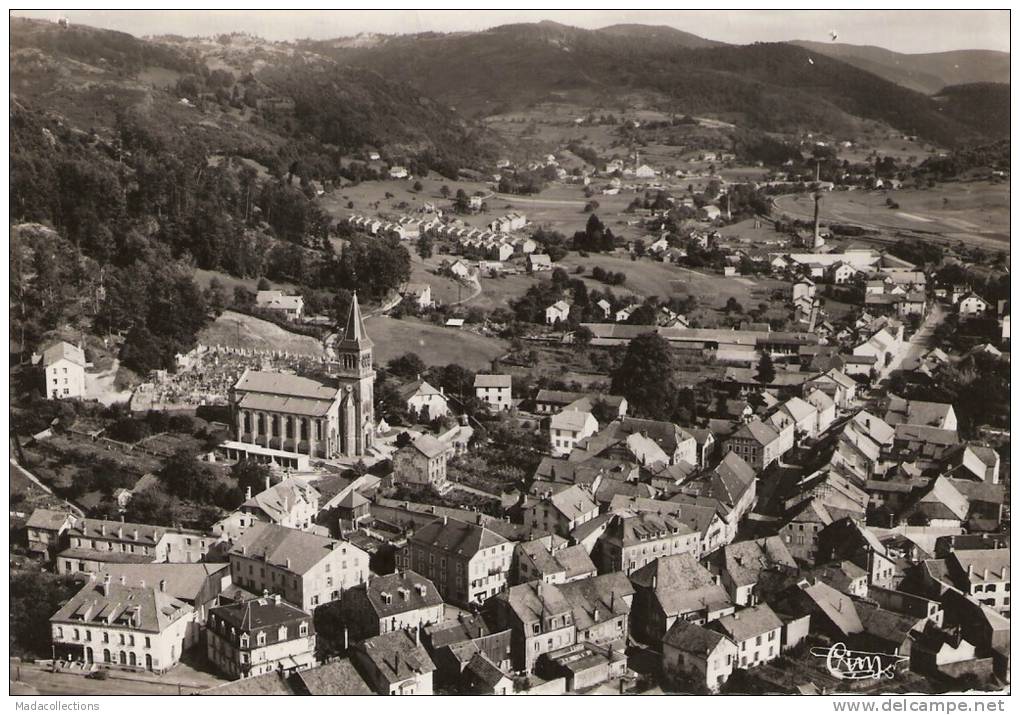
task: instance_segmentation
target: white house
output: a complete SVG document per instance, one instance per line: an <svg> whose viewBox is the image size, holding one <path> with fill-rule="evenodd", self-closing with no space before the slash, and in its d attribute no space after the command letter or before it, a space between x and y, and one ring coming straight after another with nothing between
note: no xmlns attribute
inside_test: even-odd
<svg viewBox="0 0 1020 715"><path fill-rule="evenodd" d="M616 322L626 322L630 317L634 310L633 306L627 306L616 312L615 319Z"/></svg>
<svg viewBox="0 0 1020 715"><path fill-rule="evenodd" d="M570 305L564 301L560 300L546 308L545 315L545 321L547 325L555 325L558 323L564 323L569 319Z"/></svg>
<svg viewBox="0 0 1020 715"><path fill-rule="evenodd" d="M639 178L650 179L656 177L656 171L645 163L634 170L634 177Z"/></svg>
<svg viewBox="0 0 1020 715"><path fill-rule="evenodd" d="M477 398L487 404L491 408L501 411L509 410L512 404L511 376L496 374L478 374L475 378L474 385Z"/></svg>
<svg viewBox="0 0 1020 715"><path fill-rule="evenodd" d="M404 297L412 300L418 308L423 309L431 308L433 304L430 285L427 283L408 283L405 287L402 293Z"/></svg>
<svg viewBox="0 0 1020 715"><path fill-rule="evenodd" d="M835 264L830 268L829 275L831 282L835 284L844 284L850 282L858 271L849 264L844 262L840 262Z"/></svg>
<svg viewBox="0 0 1020 715"><path fill-rule="evenodd" d="M389 169L389 174L390 178L395 179L403 179L409 176L408 172L406 168L402 166L395 166Z"/></svg>
<svg viewBox="0 0 1020 715"><path fill-rule="evenodd" d="M553 456L562 456L569 455L578 441L582 440L596 433L599 428L598 422L591 413L574 409L567 409L550 418L550 439Z"/></svg>
<svg viewBox="0 0 1020 715"><path fill-rule="evenodd" d="M470 276L471 271L467 264L458 259L449 266L450 273L459 278L466 278Z"/></svg>
<svg viewBox="0 0 1020 715"><path fill-rule="evenodd" d="M423 410L427 410L426 415L430 420L449 414L449 402L443 389L437 389L424 380L416 380L401 387L400 394L405 401L408 412L418 415L423 414Z"/></svg>
<svg viewBox="0 0 1020 715"><path fill-rule="evenodd" d="M960 299L958 306L958 311L961 316L966 316L983 315L989 310L989 303L972 291Z"/></svg>
<svg viewBox="0 0 1020 715"><path fill-rule="evenodd" d="M43 351L42 360L45 374L46 396L52 399L77 399L86 397L85 374L85 368L86 362L83 350L79 347L60 340Z"/></svg>
<svg viewBox="0 0 1020 715"><path fill-rule="evenodd" d="M605 299L600 299L596 304L597 308L602 311L603 317L608 319L612 314L612 305ZM1008 316L1006 316L1005 324L1006 326L1006 338L1008 338Z"/></svg>
<svg viewBox="0 0 1020 715"><path fill-rule="evenodd" d="M529 271L534 272L552 270L552 263L548 254L530 254L527 259L527 266Z"/></svg>
<svg viewBox="0 0 1020 715"><path fill-rule="evenodd" d="M299 295L286 295L277 290L261 290L256 293L256 306L261 309L283 313L287 319L292 321L300 319L303 311L303 297Z"/></svg>

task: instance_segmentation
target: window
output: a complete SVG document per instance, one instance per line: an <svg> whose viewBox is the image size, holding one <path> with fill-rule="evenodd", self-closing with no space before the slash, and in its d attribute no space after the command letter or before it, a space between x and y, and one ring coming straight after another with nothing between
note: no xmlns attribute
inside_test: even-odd
<svg viewBox="0 0 1020 715"><path fill-rule="evenodd" d="M240 636L240 648L247 648L249 644L249 637L246 633Z"/></svg>
<svg viewBox="0 0 1020 715"><path fill-rule="evenodd" d="M260 631L257 635L257 646L264 646L266 643L266 634L264 631Z"/></svg>
<svg viewBox="0 0 1020 715"><path fill-rule="evenodd" d="M760 646L762 643L762 636L757 636L756 639L756 643L755 641L756 646Z"/></svg>
<svg viewBox="0 0 1020 715"><path fill-rule="evenodd" d="M302 622L299 627L299 633L302 637L308 635L308 627L307 623Z"/></svg>

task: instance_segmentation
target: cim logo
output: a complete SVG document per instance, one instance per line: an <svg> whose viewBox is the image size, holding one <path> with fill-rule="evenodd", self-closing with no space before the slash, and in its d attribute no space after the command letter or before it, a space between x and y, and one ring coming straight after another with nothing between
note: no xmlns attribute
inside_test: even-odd
<svg viewBox="0 0 1020 715"><path fill-rule="evenodd" d="M813 647L810 651L812 655L825 659L827 669L832 676L842 680L853 680L891 678L895 677L896 666L909 658L901 655L850 650L844 643L839 642L828 648Z"/></svg>

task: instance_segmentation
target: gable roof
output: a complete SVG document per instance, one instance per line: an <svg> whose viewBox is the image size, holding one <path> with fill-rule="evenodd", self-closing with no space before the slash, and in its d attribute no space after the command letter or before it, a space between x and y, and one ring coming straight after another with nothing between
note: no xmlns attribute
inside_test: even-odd
<svg viewBox="0 0 1020 715"><path fill-rule="evenodd" d="M327 384L315 379L297 376L278 372L245 370L233 386L234 390L284 397L302 398L312 400L334 401L339 391L336 386Z"/></svg>
<svg viewBox="0 0 1020 715"><path fill-rule="evenodd" d="M85 625L99 625L116 624L136 630L157 633L163 631L175 622L193 612L193 607L153 586L126 585L112 579L108 582L90 578L79 591L50 618L50 622L79 622Z"/></svg>
<svg viewBox="0 0 1020 715"><path fill-rule="evenodd" d="M741 643L774 630L783 628L782 622L772 609L766 604L760 604L753 607L745 608L728 615L722 616L716 623L717 627L721 629L737 644Z"/></svg>
<svg viewBox="0 0 1020 715"><path fill-rule="evenodd" d="M388 683L395 683L432 672L437 668L424 648L406 630L397 630L375 636L359 643L354 646L357 653L362 654Z"/></svg>
<svg viewBox="0 0 1020 715"><path fill-rule="evenodd" d="M550 425L552 429L566 430L572 432L579 432L584 430L592 421L597 429L598 423L594 418L590 412L573 409L568 409L558 413L551 418Z"/></svg>
<svg viewBox="0 0 1020 715"><path fill-rule="evenodd" d="M64 359L85 368L86 362L83 350L77 346L64 341L60 341L48 347L43 351L42 359L43 366L46 367L54 363Z"/></svg>
<svg viewBox="0 0 1020 715"><path fill-rule="evenodd" d="M474 387L479 388L511 388L511 376L500 374L476 374L474 382Z"/></svg>
<svg viewBox="0 0 1020 715"><path fill-rule="evenodd" d="M706 657L712 654L721 643L726 642L736 651L736 646L724 635L715 630L709 629L683 619L676 619L661 641L664 645L668 645L683 651Z"/></svg>
<svg viewBox="0 0 1020 715"><path fill-rule="evenodd" d="M472 556L480 550L508 543L506 538L484 526L464 522L454 518L442 517L416 530L410 540L416 543L459 555Z"/></svg>
<svg viewBox="0 0 1020 715"><path fill-rule="evenodd" d="M757 419L743 424L731 435L730 439L747 439L755 441L762 446L766 446L774 442L779 439L779 435L769 426Z"/></svg>
<svg viewBox="0 0 1020 715"><path fill-rule="evenodd" d="M444 601L432 581L412 570L403 570L386 575L373 577L367 582L349 589L364 592L367 601L377 617L382 618L405 612L441 605ZM390 596L390 603L386 602L385 594Z"/></svg>
<svg viewBox="0 0 1020 715"><path fill-rule="evenodd" d="M293 675L305 692L310 695L373 695L374 693L358 672L350 660L346 659L337 660L308 670L299 671Z"/></svg>
<svg viewBox="0 0 1020 715"><path fill-rule="evenodd" d="M410 448L417 451L427 458L431 459L441 455L450 449L449 445L445 442L439 440L427 434L422 434L414 440L405 448Z"/></svg>
<svg viewBox="0 0 1020 715"><path fill-rule="evenodd" d="M323 559L336 549L354 551L368 557L364 552L348 542L336 540L308 532L272 524L259 522L247 529L236 541L230 551L231 555L263 559L270 564L300 575L310 570Z"/></svg>
<svg viewBox="0 0 1020 715"><path fill-rule="evenodd" d="M247 508L260 510L275 522L280 522L287 518L296 505L302 502L309 504L314 504L319 495L313 487L299 479L286 479L246 500L241 506Z"/></svg>
<svg viewBox="0 0 1020 715"><path fill-rule="evenodd" d="M71 515L67 512L58 511L41 508L37 508L32 513L26 523L26 527L30 528L46 530L58 530L71 519Z"/></svg>

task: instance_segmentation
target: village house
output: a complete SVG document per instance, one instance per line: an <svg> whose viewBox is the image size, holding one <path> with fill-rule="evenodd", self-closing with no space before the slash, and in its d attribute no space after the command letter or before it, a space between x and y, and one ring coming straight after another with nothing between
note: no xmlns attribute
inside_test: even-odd
<svg viewBox="0 0 1020 715"><path fill-rule="evenodd" d="M677 620L685 620L703 625L733 611L734 606L716 578L698 562L694 554L682 553L656 559L631 574L630 579L635 588L631 624L634 637L645 644L657 645Z"/></svg>
<svg viewBox="0 0 1020 715"><path fill-rule="evenodd" d="M662 640L662 667L664 674L682 687L685 683L693 683L705 688L710 692L716 692L729 678L736 666L738 653L737 646L723 634L688 621L676 620Z"/></svg>
<svg viewBox="0 0 1020 715"><path fill-rule="evenodd" d="M421 644L419 631L398 630L381 634L355 644L352 649L351 659L365 680L377 695L433 695L433 674L436 667L425 648Z"/></svg>
<svg viewBox="0 0 1020 715"><path fill-rule="evenodd" d="M562 490L548 493L538 500L528 499L522 507L523 524L534 533L555 533L567 539L575 528L595 518L599 512L598 506L587 491L575 484Z"/></svg>
<svg viewBox="0 0 1020 715"><path fill-rule="evenodd" d="M568 546L565 538L550 534L532 540L516 543L514 555L514 585L540 579L544 583L560 584L597 575L597 569L584 545Z"/></svg>
<svg viewBox="0 0 1020 715"><path fill-rule="evenodd" d="M448 266L448 270L455 278L466 279L470 277L471 271L468 265L464 261L457 259Z"/></svg>
<svg viewBox="0 0 1020 715"><path fill-rule="evenodd" d="M403 288L402 295L405 299L410 301L420 310L426 310L432 307L433 303L431 287L428 283L409 283Z"/></svg>
<svg viewBox="0 0 1020 715"><path fill-rule="evenodd" d="M526 261L527 270L532 273L543 271L551 271L553 267L552 262L548 254L535 254L533 253L527 256Z"/></svg>
<svg viewBox="0 0 1020 715"><path fill-rule="evenodd" d="M510 375L494 374L476 374L474 382L475 393L477 398L488 405L490 409L498 411L508 411L512 405L512 381Z"/></svg>
<svg viewBox="0 0 1020 715"><path fill-rule="evenodd" d="M300 609L283 601L278 595L268 595L214 608L210 611L206 631L208 661L230 679L241 679L274 672L291 673L315 666L315 630L312 617Z"/></svg>
<svg viewBox="0 0 1020 715"><path fill-rule="evenodd" d="M551 418L549 430L553 456L562 456L569 455L579 441L583 440L595 434L599 428L598 422L590 412L573 409L566 409Z"/></svg>
<svg viewBox="0 0 1020 715"><path fill-rule="evenodd" d="M560 592L571 606L578 641L623 651L628 641L628 624L634 589L628 578L621 573L616 572L572 581L559 586Z"/></svg>
<svg viewBox="0 0 1020 715"><path fill-rule="evenodd" d="M391 179L404 179L409 177L409 173L406 167L400 166L394 166L389 169L388 174Z"/></svg>
<svg viewBox="0 0 1020 715"><path fill-rule="evenodd" d="M535 581L512 587L492 600L489 605L494 621L498 628L511 630L511 654L514 669L531 672L540 656L574 644L577 634L573 619L573 609L570 603L561 593L560 586Z"/></svg>
<svg viewBox="0 0 1020 715"><path fill-rule="evenodd" d="M595 552L598 565L601 573L623 572L628 575L659 558L685 553L697 555L700 548L700 536L675 514L667 512L630 512L625 510L612 515L605 531L599 538Z"/></svg>
<svg viewBox="0 0 1020 715"><path fill-rule="evenodd" d="M711 571L719 573L721 577L721 583L734 603L739 606L753 606L759 603L758 584L764 572L773 572L779 574L797 574L798 566L782 538L777 535L764 538L728 544L709 557L708 566Z"/></svg>
<svg viewBox="0 0 1020 715"><path fill-rule="evenodd" d="M569 317L570 310L570 306L566 301L560 300L546 308L545 313L545 321L547 325L555 326L558 323L566 323Z"/></svg>
<svg viewBox="0 0 1020 715"><path fill-rule="evenodd" d="M189 642L197 637L197 633L205 623L209 610L219 604L221 595L232 586L229 563L208 563L163 563L141 564L132 563L118 564L107 563L95 576L98 581L110 576L114 582L121 582L127 585L159 585L163 592L194 608L195 618L191 628L196 634L188 634Z"/></svg>
<svg viewBox="0 0 1020 715"><path fill-rule="evenodd" d="M396 452L393 457L393 465L394 483L399 484L407 484L430 488L439 493L445 492L450 486L447 480L447 460L451 449L448 444L427 434L422 434Z"/></svg>
<svg viewBox="0 0 1020 715"><path fill-rule="evenodd" d="M778 658L781 654L783 623L771 608L766 604L741 609L719 618L712 626L728 637L737 647L737 656L739 667L743 669L754 667Z"/></svg>
<svg viewBox="0 0 1020 715"><path fill-rule="evenodd" d="M724 453L734 452L758 472L764 471L768 466L780 459L783 453L780 436L773 428L755 419L741 425L729 438L724 444Z"/></svg>
<svg viewBox="0 0 1020 715"><path fill-rule="evenodd" d="M501 535L482 525L443 516L416 530L397 554L397 566L401 569L411 569L431 580L437 587L445 602L461 605L480 604L506 589L514 552L513 544Z"/></svg>
<svg viewBox="0 0 1020 715"><path fill-rule="evenodd" d="M287 320L294 321L300 320L302 316L304 305L303 297L299 295L285 295L281 290L259 290L256 295L256 306L260 309L282 313Z"/></svg>
<svg viewBox="0 0 1020 715"><path fill-rule="evenodd" d="M392 574L372 577L368 581L345 592L341 602L341 613L352 640L359 640L384 633L405 629L414 630L442 621L444 617L444 602L438 590L430 580L411 570L402 570Z"/></svg>
<svg viewBox="0 0 1020 715"><path fill-rule="evenodd" d="M65 536L71 528L75 521L75 517L68 512L37 508L32 513L26 523L26 534L29 553L48 559L65 544Z"/></svg>
<svg viewBox="0 0 1020 715"><path fill-rule="evenodd" d="M443 388L437 389L424 380L417 379L400 387L398 391L406 406L408 412L426 421L430 421L449 414L449 401Z"/></svg>
<svg viewBox="0 0 1020 715"><path fill-rule="evenodd" d="M266 489L252 496L250 486L247 490L246 498L236 511L213 525L212 533L231 541L236 540L246 529L258 522L269 523L301 530L311 530L314 525L314 518L318 514L320 503L320 495L316 489L302 479L290 478L270 487L268 475L266 481Z"/></svg>
<svg viewBox="0 0 1020 715"><path fill-rule="evenodd" d="M276 525L260 523L248 529L234 544L229 553L232 583L254 593L270 592L280 594L285 600L309 613L320 605L341 599L342 592L365 581L369 575L369 554L348 542Z"/></svg>
<svg viewBox="0 0 1020 715"><path fill-rule="evenodd" d="M45 382L45 395L51 399L81 399L86 397L85 367L87 362L83 351L80 347L61 341L47 347L43 352L41 358Z"/></svg>
<svg viewBox="0 0 1020 715"><path fill-rule="evenodd" d="M106 574L101 581L91 574L83 587L49 619L55 659L129 669L163 673L177 665L183 652L195 644L199 633L192 625L195 618L194 609L165 592L163 583L143 585L129 585Z"/></svg>
<svg viewBox="0 0 1020 715"><path fill-rule="evenodd" d="M189 563L201 561L220 538L194 530L147 525L108 520L79 519L67 531L67 547L57 555L56 567L58 573L95 572L101 570L106 563L144 563L167 562Z"/></svg>
<svg viewBox="0 0 1020 715"><path fill-rule="evenodd" d="M581 400L592 407L600 403L615 415L621 418L626 416L628 405L625 397L612 395L542 389L535 396L535 413L546 415L555 414L576 403L579 409L582 405Z"/></svg>
<svg viewBox="0 0 1020 715"><path fill-rule="evenodd" d="M990 307L989 303L974 292L969 292L961 298L957 304L957 310L961 317L968 317L981 316L988 312Z"/></svg>
<svg viewBox="0 0 1020 715"><path fill-rule="evenodd" d="M988 606L1003 616L1010 617L1011 607L1010 548L978 549L954 551L946 560L949 576L963 592L970 595L983 606Z"/></svg>

